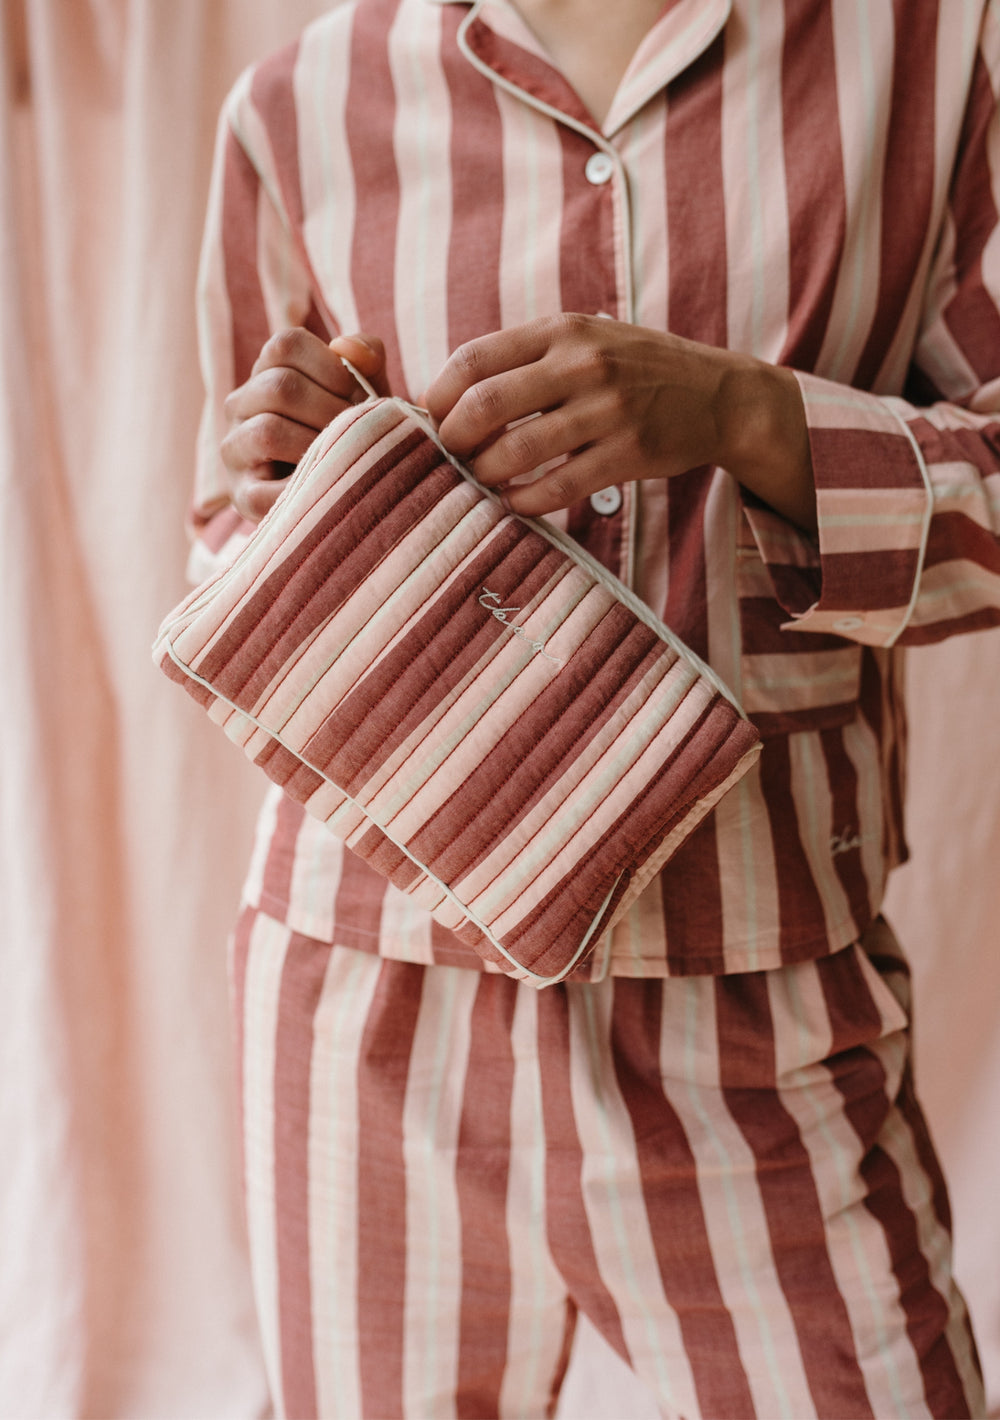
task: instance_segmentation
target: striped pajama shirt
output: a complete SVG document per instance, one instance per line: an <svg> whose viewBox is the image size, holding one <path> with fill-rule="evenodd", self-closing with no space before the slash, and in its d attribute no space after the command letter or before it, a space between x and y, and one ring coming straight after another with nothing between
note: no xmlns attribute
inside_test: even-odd
<svg viewBox="0 0 1000 1420"><path fill-rule="evenodd" d="M199 291L207 398L193 516L196 574L240 537L219 457L225 395L244 380L269 333L286 325L381 336L394 392L415 398L463 340L561 311L603 314L791 366L800 380L817 484L819 535L807 538L711 467L639 485L609 468L607 490L555 519L641 596L733 689L764 738L762 759L648 887L607 944L607 978L540 994L483 971L480 960L277 793L263 809L236 952L251 1238L275 1396L288 1414L542 1414L559 1374L572 1310L582 1306L670 1408L687 1416L976 1414L975 1356L948 1271L947 1205L909 1084L897 954L879 913L887 873L905 857L903 648L1000 621L1000 225L998 218L1000 12L982 0L673 0L640 47L600 127L505 0L360 0L340 6L238 82L222 116Z"/></svg>

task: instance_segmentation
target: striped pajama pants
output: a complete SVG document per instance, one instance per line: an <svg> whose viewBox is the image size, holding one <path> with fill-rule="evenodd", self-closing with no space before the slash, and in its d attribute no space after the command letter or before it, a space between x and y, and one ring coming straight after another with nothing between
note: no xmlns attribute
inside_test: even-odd
<svg viewBox="0 0 1000 1420"><path fill-rule="evenodd" d="M622 978L536 990L498 975L391 961L303 937L250 908L236 930L233 961L251 1259L268 1371L278 1412L288 1418L550 1416L581 1309L655 1394L665 1414L721 1420L982 1415L984 1398L964 1304L951 1278L947 1196L908 1075L907 971L889 930L879 923L860 944L816 962L735 977L636 980Z"/></svg>

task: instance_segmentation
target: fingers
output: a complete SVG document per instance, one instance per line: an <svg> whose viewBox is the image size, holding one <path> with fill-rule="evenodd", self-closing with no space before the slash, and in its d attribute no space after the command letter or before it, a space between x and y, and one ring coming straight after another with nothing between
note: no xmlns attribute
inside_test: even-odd
<svg viewBox="0 0 1000 1420"><path fill-rule="evenodd" d="M340 357L345 357L380 393L388 393L383 342L367 335L338 337L329 344L303 328L290 328L271 335L254 364L249 379L228 395L223 405L230 427L221 444L221 457L229 475L231 500L243 515L258 521L280 495L282 480L305 453L317 434L346 408L366 396Z"/></svg>
<svg viewBox="0 0 1000 1420"><path fill-rule="evenodd" d="M525 517L536 517L569 507L612 483L624 481L620 463L609 459L608 448L601 446L582 450L530 483L506 487L503 491L504 501L511 511Z"/></svg>
<svg viewBox="0 0 1000 1420"><path fill-rule="evenodd" d="M266 515L284 490L285 482L282 478L270 477L263 471L243 474L231 482L230 497L234 507L245 518L252 522L257 523Z"/></svg>
<svg viewBox="0 0 1000 1420"><path fill-rule="evenodd" d="M340 336L330 342L329 349L339 356L346 358L372 385L378 394L387 396L391 393L388 382L384 344L377 336L359 335Z"/></svg>
<svg viewBox="0 0 1000 1420"><path fill-rule="evenodd" d="M221 449L224 464L232 475L239 476L249 471L267 469L272 465L281 464L294 466L306 451L318 432L315 426L303 424L268 410L250 417L235 425L223 439ZM279 476L288 472L288 468L265 476Z"/></svg>
<svg viewBox="0 0 1000 1420"><path fill-rule="evenodd" d="M555 321L543 320L509 330L497 332L467 343L456 350L424 394L425 403L432 417L438 422L443 441L457 453L467 453L489 439L508 423L548 407L555 394L556 383L549 371L539 366L553 343Z"/></svg>
<svg viewBox="0 0 1000 1420"><path fill-rule="evenodd" d="M509 482L532 472L553 460L576 454L592 442L604 436L607 430L599 402L571 401L556 409L522 421L507 429L478 451L469 461L478 481L489 487L501 487Z"/></svg>
<svg viewBox="0 0 1000 1420"><path fill-rule="evenodd" d="M346 401L350 399L355 386L352 378L326 341L301 327L292 327L276 332L265 343L254 364L248 384L253 382L254 377L270 369L289 369L297 372Z"/></svg>

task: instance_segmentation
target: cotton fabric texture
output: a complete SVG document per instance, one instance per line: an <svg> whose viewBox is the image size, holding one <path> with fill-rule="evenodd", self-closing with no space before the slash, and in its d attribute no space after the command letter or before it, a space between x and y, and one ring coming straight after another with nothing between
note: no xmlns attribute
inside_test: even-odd
<svg viewBox="0 0 1000 1420"><path fill-rule="evenodd" d="M790 365L800 372L818 489L819 535L813 540L742 495L725 470L703 468L665 482L621 483L621 507L607 514L584 502L556 521L621 579L730 685L765 740L760 762L653 881L611 937L609 971L638 976L752 970L815 957L853 942L880 910L888 871L905 859L903 647L998 621L996 394L1000 347L994 263L997 37L993 11L975 8L955 27L942 7L916 5L899 26L887 11L683 0L667 9L640 49L601 128L508 6L374 0L338 9L240 81L223 116L203 266L204 359L209 389L194 519L200 538L197 572L236 529L218 457L225 393L244 379L270 330L300 323L323 335L369 329L385 339L391 388L416 397L463 339L558 311L599 312ZM417 962L479 960L290 805L272 798L264 814L245 899L308 936ZM593 182L595 152L609 159Z"/></svg>
<svg viewBox="0 0 1000 1420"><path fill-rule="evenodd" d="M233 974L246 1083L247 1203L265 1355L279 1415L540 1417L552 1414L578 1319L586 1318L639 1376L661 1415L710 1420L982 1416L982 1391L963 1302L951 1279L946 1194L909 1077L909 974L886 924L875 923L863 942L814 962L754 975L558 984L538 993L506 977L441 966L425 968L318 943L249 908L235 932ZM621 1398L605 1414L632 1415Z"/></svg>
<svg viewBox="0 0 1000 1420"><path fill-rule="evenodd" d="M721 682L634 597L571 539L511 514L441 448L426 415L397 399L375 397L345 412L316 438L275 507L233 561L190 596L164 623L153 654L161 668L190 693L282 790L491 966L543 987L574 973L599 979L607 965L596 946L695 827L753 765L760 740Z"/></svg>
<svg viewBox="0 0 1000 1420"><path fill-rule="evenodd" d="M0 8L0 93L4 330L15 355L0 373L3 567L0 632L5 673L5 734L0 744L0 938L4 945L0 1030L6 1062L1 1093L5 1147L0 1199L5 1245L0 1280L0 1414L242 1420L267 1410L244 1246L238 1146L232 1111L225 974L217 946L232 925L261 777L149 663L148 648L164 610L183 595L184 517L200 401L191 300L218 107L243 65L270 52L330 6L323 0L130 0L26 0ZM919 650L906 663L911 724L906 824L913 857L890 880L886 907L914 965L916 1075L956 1208L956 1270L974 1313L994 1410L1000 1405L1000 1214L995 1205L1000 1159L1000 1037L997 1026L1000 818L993 766L1000 762L995 669L1000 632L990 631ZM657 1407L582 1317L561 1407L570 1420L657 1420ZM841 134L855 130L859 115L857 50L844 56ZM983 7L959 5L936 53L951 53ZM920 0L899 10L902 28L926 17ZM869 189L869 220L879 220L882 188ZM780 15L794 25L798 9L779 0ZM929 85L929 48L918 78Z"/></svg>

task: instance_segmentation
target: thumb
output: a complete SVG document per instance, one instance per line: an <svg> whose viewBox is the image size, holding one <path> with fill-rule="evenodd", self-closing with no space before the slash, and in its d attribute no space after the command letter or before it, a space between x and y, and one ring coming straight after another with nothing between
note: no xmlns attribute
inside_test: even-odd
<svg viewBox="0 0 1000 1420"><path fill-rule="evenodd" d="M387 379L385 350L383 343L378 337L365 334L353 334L334 337L329 343L330 349L337 355L347 360L369 381L379 394L388 396L391 392Z"/></svg>

